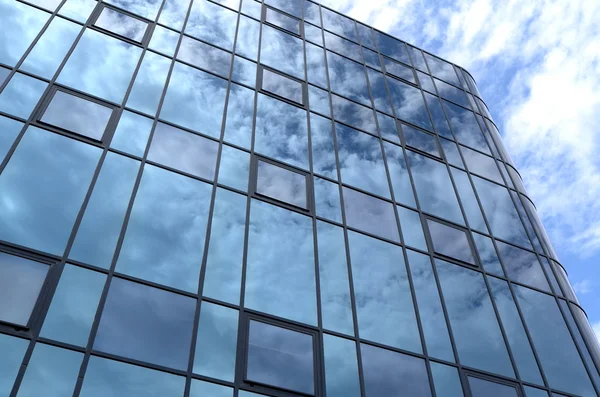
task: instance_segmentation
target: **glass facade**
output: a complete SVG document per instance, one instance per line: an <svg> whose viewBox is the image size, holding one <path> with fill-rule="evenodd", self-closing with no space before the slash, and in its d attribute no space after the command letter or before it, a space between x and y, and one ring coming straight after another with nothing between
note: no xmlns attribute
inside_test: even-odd
<svg viewBox="0 0 600 397"><path fill-rule="evenodd" d="M347 397L600 396L600 349L471 74L464 69L308 0L0 0L0 397L30 396Z"/></svg>

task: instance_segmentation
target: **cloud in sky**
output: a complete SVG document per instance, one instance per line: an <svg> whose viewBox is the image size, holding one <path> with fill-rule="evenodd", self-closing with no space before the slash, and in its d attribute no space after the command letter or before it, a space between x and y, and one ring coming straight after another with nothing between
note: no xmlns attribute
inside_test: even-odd
<svg viewBox="0 0 600 397"><path fill-rule="evenodd" d="M593 291L593 287L594 283L589 280L585 279L580 281L573 284L573 287L575 291L578 295L584 295L589 293Z"/></svg>

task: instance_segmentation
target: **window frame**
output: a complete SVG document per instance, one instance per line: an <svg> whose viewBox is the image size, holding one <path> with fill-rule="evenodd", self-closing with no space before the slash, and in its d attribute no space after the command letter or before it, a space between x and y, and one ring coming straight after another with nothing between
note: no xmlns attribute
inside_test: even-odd
<svg viewBox="0 0 600 397"><path fill-rule="evenodd" d="M304 39L304 28L303 19L300 19L286 12L265 3L263 3L261 9L261 19L260 17L262 23L279 30L292 35L298 38ZM281 14L284 16L297 21L298 23L298 33L288 30L272 22L267 19L267 8L274 12Z"/></svg>
<svg viewBox="0 0 600 397"><path fill-rule="evenodd" d="M473 397L473 395L469 381L469 377L475 378L486 381L506 386L513 387L517 393L517 397L523 397L525 396L520 386L516 381L512 381L507 379L494 376L487 374L479 373L472 370L463 369L462 371L459 371L461 380L463 384L463 389L465 393L468 397Z"/></svg>
<svg viewBox="0 0 600 397"><path fill-rule="evenodd" d="M240 324L238 332L238 340L235 379L235 383L240 386L240 390L278 397L297 397L301 396L310 397L319 397L323 396L324 380L321 369L323 366L323 360L320 354L323 348L318 330L308 326L304 326L250 310L246 309L240 312ZM314 393L310 394L253 381L247 379L248 363L250 321L255 321L292 331L309 335L313 338L313 367Z"/></svg>
<svg viewBox="0 0 600 397"><path fill-rule="evenodd" d="M425 237L430 251L433 256L442 260L465 266L471 269L481 269L481 267L475 245L469 229L462 227L450 222L427 214L423 214L422 222L424 223L424 227ZM464 232L466 236L469 247L471 250L471 255L473 258L473 264L438 252L435 249L434 241L429 226L428 221L432 221L457 230Z"/></svg>
<svg viewBox="0 0 600 397"><path fill-rule="evenodd" d="M306 82L278 70L259 63L257 66L257 73L256 90L259 92L295 106L308 110L308 86ZM264 69L272 73L291 80L300 83L302 88L302 98L301 102L297 102L294 100L280 95L271 91L270 91L263 87L263 83Z"/></svg>
<svg viewBox="0 0 600 397"><path fill-rule="evenodd" d="M89 18L89 27L100 32L123 41L139 46L147 46L151 38L154 29L152 22L113 5L105 3L101 3L92 13ZM109 9L145 23L146 27L144 34L141 40L137 41L97 25L95 25L105 8Z"/></svg>

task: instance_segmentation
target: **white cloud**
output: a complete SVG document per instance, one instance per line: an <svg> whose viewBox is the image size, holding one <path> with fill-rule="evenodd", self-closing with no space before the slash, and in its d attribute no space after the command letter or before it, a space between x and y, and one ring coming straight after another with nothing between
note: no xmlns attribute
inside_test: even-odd
<svg viewBox="0 0 600 397"><path fill-rule="evenodd" d="M593 291L592 287L594 283L591 281L587 279L581 281L573 283L573 288L577 294L582 295L587 294Z"/></svg>

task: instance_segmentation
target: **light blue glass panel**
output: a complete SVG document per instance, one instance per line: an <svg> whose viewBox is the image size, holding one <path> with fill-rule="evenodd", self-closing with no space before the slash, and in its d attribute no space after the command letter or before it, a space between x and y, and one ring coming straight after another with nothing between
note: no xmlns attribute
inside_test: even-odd
<svg viewBox="0 0 600 397"><path fill-rule="evenodd" d="M434 362L430 362L432 376L437 397L460 397L464 396L458 371L455 367L450 366Z"/></svg>
<svg viewBox="0 0 600 397"><path fill-rule="evenodd" d="M357 128L367 131L373 134L377 134L376 124L373 110L369 108L348 100L336 95L332 95L332 102L334 118L351 126Z"/></svg>
<svg viewBox="0 0 600 397"><path fill-rule="evenodd" d="M87 345L89 335L106 278L104 274L68 264L66 264L61 276L43 325L40 336L83 347Z"/></svg>
<svg viewBox="0 0 600 397"><path fill-rule="evenodd" d="M247 191L248 187L250 159L250 154L223 144L219 168L218 182L243 191Z"/></svg>
<svg viewBox="0 0 600 397"><path fill-rule="evenodd" d="M0 351L2 351L2 355L0 357L0 396L5 397L9 397L14 382L20 368L25 353L30 341L25 339L13 337L5 334L0 334Z"/></svg>
<svg viewBox="0 0 600 397"><path fill-rule="evenodd" d="M311 219L307 217L254 199L251 204L247 259L245 295L245 306L250 308L293 320L313 325L317 324L313 228ZM282 258L286 258L283 265Z"/></svg>
<svg viewBox="0 0 600 397"><path fill-rule="evenodd" d="M77 35L81 31L81 26L61 18L54 18L44 33L20 67L20 69L49 79L53 76L61 62L73 43Z"/></svg>
<svg viewBox="0 0 600 397"><path fill-rule="evenodd" d="M391 117L379 112L376 112L381 137L389 140L397 144L401 144L396 120L392 117Z"/></svg>
<svg viewBox="0 0 600 397"><path fill-rule="evenodd" d="M117 397L121 396L136 397L149 397L182 396L185 388L185 377L178 376L163 372L94 356L92 356L88 365L80 394L81 397Z"/></svg>
<svg viewBox="0 0 600 397"><path fill-rule="evenodd" d="M253 87L255 87L256 82L257 68L257 64L235 55L233 63L232 80Z"/></svg>
<svg viewBox="0 0 600 397"><path fill-rule="evenodd" d="M541 266L538 257L532 252L524 250L502 242L497 241L496 245L508 277L513 280L520 283L532 286L547 292L551 291L548 283Z"/></svg>
<svg viewBox="0 0 600 397"><path fill-rule="evenodd" d="M366 68L368 75L370 90L373 101L375 108L381 111L389 114L393 114L384 77L384 75L369 68Z"/></svg>
<svg viewBox="0 0 600 397"><path fill-rule="evenodd" d="M434 273L433 272L430 257L407 249L408 261L415 291L419 312L427 349L428 355L454 363L454 356L447 326Z"/></svg>
<svg viewBox="0 0 600 397"><path fill-rule="evenodd" d="M203 291L203 295L212 298L238 305L240 300L240 295L246 214L247 198L244 196L218 187L216 195L212 218L210 240L208 254L206 261L206 267Z"/></svg>
<svg viewBox="0 0 600 397"><path fill-rule="evenodd" d="M440 260L435 260L436 266L458 354L462 364L494 373L514 377L514 373L498 322L482 274L466 268Z"/></svg>
<svg viewBox="0 0 600 397"><path fill-rule="evenodd" d="M153 123L152 119L124 110L121 116L111 142L111 147L136 156L142 157L145 151Z"/></svg>
<svg viewBox="0 0 600 397"><path fill-rule="evenodd" d="M232 60L232 54L219 48L213 46L185 36L182 39L177 55L177 59L197 67L208 71L218 75L228 79Z"/></svg>
<svg viewBox="0 0 600 397"><path fill-rule="evenodd" d="M325 375L325 384L326 392L328 397L361 397L356 350L356 343L353 341L325 334L324 333L323 340Z"/></svg>
<svg viewBox="0 0 600 397"><path fill-rule="evenodd" d="M450 139L454 140L454 136L453 136L451 131L447 120L441 105L439 97L430 94L426 92L424 92L425 99L428 106L435 130L439 135ZM431 82L430 77L427 81Z"/></svg>
<svg viewBox="0 0 600 397"><path fill-rule="evenodd" d="M131 213L127 229L116 267L117 271L191 292L197 292L212 186L210 185L154 166L146 165Z"/></svg>
<svg viewBox="0 0 600 397"><path fill-rule="evenodd" d="M23 123L7 117L0 116L0 162L2 161L10 149L22 128L24 124Z"/></svg>
<svg viewBox="0 0 600 397"><path fill-rule="evenodd" d="M85 23L88 18L97 5L98 3L94 0L67 0L64 5L60 8L58 14L70 18L82 23Z"/></svg>
<svg viewBox="0 0 600 397"><path fill-rule="evenodd" d="M477 233L472 233L473 238L477 252L478 252L480 261L485 271L491 274L497 275L501 277L505 277L504 272L500 263L500 260L495 249L491 238Z"/></svg>
<svg viewBox="0 0 600 397"><path fill-rule="evenodd" d="M101 153L101 149L34 127L29 127L0 177L0 238L21 245L58 255L62 255L75 220L88 188Z"/></svg>
<svg viewBox="0 0 600 397"><path fill-rule="evenodd" d="M466 173L451 167L450 169L453 178L470 227L473 229L487 234L488 233L486 225L480 208L474 193L474 191Z"/></svg>
<svg viewBox="0 0 600 397"><path fill-rule="evenodd" d="M443 105L457 142L471 147L486 153L491 154L484 136L479 125L478 124L474 113L444 100L442 100Z"/></svg>
<svg viewBox="0 0 600 397"><path fill-rule="evenodd" d="M355 29L355 24L353 20L345 16L325 8L322 8L322 12L323 26L327 29L335 32L348 38L352 40L357 41L357 37Z"/></svg>
<svg viewBox="0 0 600 397"><path fill-rule="evenodd" d="M93 191L88 203L69 256L72 259L107 269L111 266L115 248L122 228L125 215L139 170L140 162L124 156L109 152L104 161Z"/></svg>
<svg viewBox="0 0 600 397"><path fill-rule="evenodd" d="M449 164L464 169L463 162L457 147L456 143L447 139L440 138L439 140L446 158Z"/></svg>
<svg viewBox="0 0 600 397"><path fill-rule="evenodd" d="M525 393L525 397L549 397L549 395L547 391L528 386L523 386L524 391Z"/></svg>
<svg viewBox="0 0 600 397"><path fill-rule="evenodd" d="M166 0L162 8L158 22L170 27L176 30L181 30L190 4L190 0Z"/></svg>
<svg viewBox="0 0 600 397"><path fill-rule="evenodd" d="M354 328L349 283L348 270L343 229L325 222L317 221L318 250L322 321L324 328L350 335L354 335Z"/></svg>
<svg viewBox="0 0 600 397"><path fill-rule="evenodd" d="M385 142L383 144L387 163L395 199L398 202L409 206L416 207L414 194L404 154L401 147Z"/></svg>
<svg viewBox="0 0 600 397"><path fill-rule="evenodd" d="M468 382L472 397L518 397L519 395L516 390L515 385L511 385L503 383L498 383L492 380L488 380L477 377L467 376Z"/></svg>
<svg viewBox="0 0 600 397"><path fill-rule="evenodd" d="M161 118L173 122L182 126L216 138L220 136L227 81L183 64L176 63L173 70L160 114Z"/></svg>
<svg viewBox="0 0 600 397"><path fill-rule="evenodd" d="M227 108L226 124L224 134L224 141L240 146L249 150L251 146L254 111L254 103L255 91L249 89L237 84L232 83L230 89Z"/></svg>
<svg viewBox="0 0 600 397"><path fill-rule="evenodd" d="M320 113L328 117L331 117L331 113L329 99L329 95L327 91L321 89L309 84L308 87L308 93L310 109L312 111Z"/></svg>
<svg viewBox="0 0 600 397"><path fill-rule="evenodd" d="M203 381L195 379L192 379L190 389L190 397L233 397L233 388L213 383Z"/></svg>
<svg viewBox="0 0 600 397"><path fill-rule="evenodd" d="M238 35L236 45L235 53L246 57L252 60L257 61L260 26L258 22L244 16L240 16L240 22L238 30ZM260 14L260 3L257 3L253 0L245 0L243 4L252 3L258 5L258 11Z"/></svg>
<svg viewBox="0 0 600 397"><path fill-rule="evenodd" d="M57 79L58 82L82 91L116 103L121 103L138 62L142 49L133 45L87 28Z"/></svg>
<svg viewBox="0 0 600 397"><path fill-rule="evenodd" d="M82 360L84 355L82 353L64 349L45 344L37 343L34 349L26 371L17 394L18 397L36 397L42 395L50 397L61 397L71 395L74 390Z"/></svg>
<svg viewBox="0 0 600 397"><path fill-rule="evenodd" d="M232 50L237 22L237 13L215 4L208 1L194 1L190 13L185 30L186 33L202 40L221 47L230 51Z"/></svg>
<svg viewBox="0 0 600 397"><path fill-rule="evenodd" d="M315 176L313 182L315 198L315 211L317 216L325 218L335 222L342 222L339 185Z"/></svg>
<svg viewBox="0 0 600 397"><path fill-rule="evenodd" d="M317 115L310 112L310 125L312 152L313 171L318 174L337 180L338 178L335 153L335 147L333 137L333 125L331 120Z"/></svg>
<svg viewBox="0 0 600 397"><path fill-rule="evenodd" d="M2 26L2 34L0 37L0 62L10 66L14 66L32 42L50 16L50 14L19 2L8 0L0 0L0 26Z"/></svg>
<svg viewBox="0 0 600 397"><path fill-rule="evenodd" d="M388 86L396 114L396 117L420 127L429 130L433 130L432 125L420 90L398 80L391 78L387 78Z"/></svg>
<svg viewBox="0 0 600 397"><path fill-rule="evenodd" d="M422 350L409 283L401 247L391 244L350 231L348 235L353 277L356 306L360 336L366 339L415 352L421 352Z"/></svg>
<svg viewBox="0 0 600 397"><path fill-rule="evenodd" d="M193 372L198 374L233 382L234 378L237 344L238 312L239 311L204 301L201 306L194 360Z"/></svg>
<svg viewBox="0 0 600 397"><path fill-rule="evenodd" d="M17 72L9 81L0 94L0 111L8 113L24 119L28 118L44 92L48 84L42 81Z"/></svg>
<svg viewBox="0 0 600 397"><path fill-rule="evenodd" d="M304 80L304 61L302 40L293 36L271 27L263 25L261 43L261 63L300 79Z"/></svg>
<svg viewBox="0 0 600 397"><path fill-rule="evenodd" d="M157 25L154 30L151 39L149 43L148 48L153 49L164 54L172 57L175 53L176 48L179 38L179 33L173 31L159 25Z"/></svg>
<svg viewBox="0 0 600 397"><path fill-rule="evenodd" d="M400 242L399 234L392 203L365 194L348 188L344 187L343 192L345 212L347 225L365 232L373 234L396 242Z"/></svg>
<svg viewBox="0 0 600 397"><path fill-rule="evenodd" d="M120 8L128 11L132 13L143 17L150 20L155 20L162 2L161 0L150 0L143 2L138 2L127 0L108 0L107 3L112 4Z"/></svg>
<svg viewBox="0 0 600 397"><path fill-rule="evenodd" d="M361 103L367 106L371 106L371 102L364 67L360 64L328 51L327 56L331 90L343 96Z"/></svg>
<svg viewBox="0 0 600 397"><path fill-rule="evenodd" d="M310 43L306 43L306 56L307 76L308 82L319 86L325 88L327 87L327 74L325 64L325 53L323 49ZM262 54L261 59L262 61Z"/></svg>
<svg viewBox="0 0 600 397"><path fill-rule="evenodd" d="M413 211L397 205L398 214L400 222L403 238L406 245L426 251L427 251L427 246L424 235L423 228L419 215L416 211Z"/></svg>
<svg viewBox="0 0 600 397"><path fill-rule="evenodd" d="M127 102L127 106L131 108L145 113L154 116L157 110L160 98L162 94L171 63L171 59L147 51L141 64Z"/></svg>

